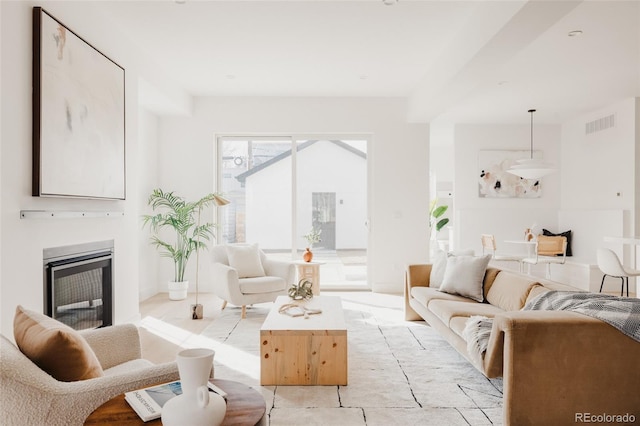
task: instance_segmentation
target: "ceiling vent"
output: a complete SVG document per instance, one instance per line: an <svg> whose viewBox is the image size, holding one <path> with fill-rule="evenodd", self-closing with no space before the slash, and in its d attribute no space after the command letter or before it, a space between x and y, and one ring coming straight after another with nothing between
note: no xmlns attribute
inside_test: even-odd
<svg viewBox="0 0 640 426"><path fill-rule="evenodd" d="M588 135L602 131L611 128L615 127L615 115L613 114L611 115L594 120L585 124L585 134Z"/></svg>

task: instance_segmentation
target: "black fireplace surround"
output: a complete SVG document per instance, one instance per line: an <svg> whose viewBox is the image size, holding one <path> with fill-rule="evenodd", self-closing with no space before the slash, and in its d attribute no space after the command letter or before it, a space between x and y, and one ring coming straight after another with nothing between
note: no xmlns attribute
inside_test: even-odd
<svg viewBox="0 0 640 426"><path fill-rule="evenodd" d="M44 310L45 314L78 330L108 326L113 324L113 263L114 249L113 240L43 249L44 271Z"/></svg>

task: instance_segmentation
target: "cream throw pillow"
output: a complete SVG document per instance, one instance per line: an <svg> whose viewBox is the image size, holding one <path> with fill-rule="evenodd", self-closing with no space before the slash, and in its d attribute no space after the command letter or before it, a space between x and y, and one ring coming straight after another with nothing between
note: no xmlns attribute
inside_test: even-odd
<svg viewBox="0 0 640 426"><path fill-rule="evenodd" d="M260 252L257 244L251 244L249 245L230 245L226 246L229 265L233 268L237 270L239 278L248 278L265 276L265 272L261 262Z"/></svg>
<svg viewBox="0 0 640 426"><path fill-rule="evenodd" d="M94 378L103 376L103 370L94 352L84 338L74 329L54 319L39 313L25 309L18 305L14 319L14 338L20 351L39 367L57 380L69 382Z"/></svg>
<svg viewBox="0 0 640 426"><path fill-rule="evenodd" d="M456 294L461 296L470 298L479 302L483 302L484 298L483 289L483 281L486 269L491 258L491 254L482 257L468 256L451 256L447 258L447 263L442 284L438 290L451 294Z"/></svg>
<svg viewBox="0 0 640 426"><path fill-rule="evenodd" d="M437 248L433 257L431 273L430 272L429 286L437 288L441 287L443 280L447 264L447 258L450 256L474 256L474 250L463 250L455 251L448 253Z"/></svg>

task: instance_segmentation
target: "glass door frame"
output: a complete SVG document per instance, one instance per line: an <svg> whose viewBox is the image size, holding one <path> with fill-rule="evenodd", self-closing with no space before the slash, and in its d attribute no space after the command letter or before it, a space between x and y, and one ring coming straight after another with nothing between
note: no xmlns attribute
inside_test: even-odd
<svg viewBox="0 0 640 426"><path fill-rule="evenodd" d="M373 227L371 211L373 203L373 187L374 183L373 174L373 134L363 133L261 133L221 133L213 136L213 149L215 158L214 187L216 192L222 193L221 184L223 180L222 171L222 158L220 154L222 141L236 140L240 141L253 140L275 140L279 141L290 140L291 144L291 189L292 193L291 204L291 259L296 260L298 248L296 235L298 222L297 193L297 140L366 140L367 152L367 162L366 166L367 174L367 200L366 204L367 216L365 225L367 229L367 239L366 290L372 290L372 264L369 260L372 256L374 249L371 238ZM215 223L219 223L219 217L217 209L215 209L214 216ZM336 287L339 291L352 289L345 286L344 288Z"/></svg>

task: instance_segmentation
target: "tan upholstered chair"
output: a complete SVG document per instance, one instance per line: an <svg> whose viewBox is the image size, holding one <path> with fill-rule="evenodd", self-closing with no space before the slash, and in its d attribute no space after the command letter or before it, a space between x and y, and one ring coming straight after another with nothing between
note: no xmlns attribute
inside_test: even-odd
<svg viewBox="0 0 640 426"><path fill-rule="evenodd" d="M242 306L241 318L246 318L246 306L256 303L273 302L280 295L285 295L288 289L295 281L295 265L291 262L279 261L268 258L265 253L254 245L244 244L217 245L211 249L212 257L212 274L214 293L224 300L223 310L226 306L227 302L237 306ZM248 250L248 256L232 256L236 250Z"/></svg>
<svg viewBox="0 0 640 426"><path fill-rule="evenodd" d="M530 267L534 264L547 264L546 278L550 280L551 274L551 264L564 264L566 260L567 239L563 236L545 236L541 234L536 237L535 251L532 257L523 258L522 262L527 265L527 273L530 274Z"/></svg>
<svg viewBox="0 0 640 426"><path fill-rule="evenodd" d="M495 238L493 234L481 234L482 251L482 255L491 254L492 256L492 260L499 261L503 261L518 262L518 269L521 273L522 269L522 260L525 256L497 253L496 250L496 243Z"/></svg>
<svg viewBox="0 0 640 426"><path fill-rule="evenodd" d="M96 355L104 371L104 376L91 379L68 382L58 381L41 369L28 358L6 336L0 336L0 395L2 418L0 422L4 425L82 425L87 417L98 407L110 399L125 392L158 383L172 381L179 378L176 362L155 365L141 357L141 348L138 328L132 324L124 324L80 332Z"/></svg>

